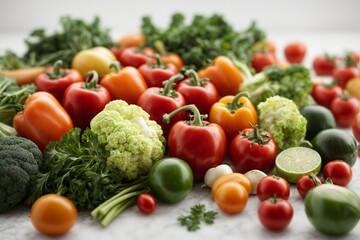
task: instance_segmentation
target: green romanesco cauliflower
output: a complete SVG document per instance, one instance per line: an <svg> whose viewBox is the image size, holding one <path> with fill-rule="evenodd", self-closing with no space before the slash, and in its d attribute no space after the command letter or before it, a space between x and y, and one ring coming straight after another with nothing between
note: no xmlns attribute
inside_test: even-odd
<svg viewBox="0 0 360 240"><path fill-rule="evenodd" d="M123 180L133 180L147 173L155 162L164 157L166 143L161 127L156 122L149 119L149 114L140 107L132 104L128 105L125 101L119 100L115 100L107 104L104 109L93 118L90 124L91 130L98 135L99 142L105 144L105 148L109 153L107 160L107 164L109 168L118 171Z"/></svg>
<svg viewBox="0 0 360 240"><path fill-rule="evenodd" d="M279 152L287 148L296 146L300 144L304 138L306 134L306 126L307 122L305 118L301 115L296 104L291 100L284 97L278 96L269 97L265 102L261 102L258 106L258 110L259 124L264 130L266 130L272 134L275 142L277 145Z"/></svg>

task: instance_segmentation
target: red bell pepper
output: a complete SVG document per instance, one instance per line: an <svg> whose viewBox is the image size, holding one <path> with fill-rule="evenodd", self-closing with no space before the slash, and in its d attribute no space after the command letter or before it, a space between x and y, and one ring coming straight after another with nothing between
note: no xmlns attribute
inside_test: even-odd
<svg viewBox="0 0 360 240"><path fill-rule="evenodd" d="M131 66L137 68L144 64L148 64L153 62L153 55L155 52L154 50L144 49L146 50L133 47L128 47L121 50L116 55L116 56L121 65L125 67L126 66ZM112 52L116 52L113 49Z"/></svg>
<svg viewBox="0 0 360 240"><path fill-rule="evenodd" d="M137 104L149 114L151 119L157 122L162 128L164 137L168 137L167 136L171 127L175 122L186 119L186 113L182 112L172 118L170 124L165 124L163 121L163 115L185 105L186 103L183 95L174 90L175 85L174 81L178 80L183 79L183 74L176 74L166 81L163 88L155 87L148 88L140 97Z"/></svg>
<svg viewBox="0 0 360 240"><path fill-rule="evenodd" d="M182 81L177 85L176 90L183 95L185 99L187 104L194 104L199 110L201 114L208 114L213 104L219 100L219 95L217 90L214 84L209 81L209 79L204 78L200 79L196 71L192 70L185 71L185 75L188 76L188 79Z"/></svg>
<svg viewBox="0 0 360 240"><path fill-rule="evenodd" d="M139 70L142 75L148 86L149 87L162 87L163 85L163 81L167 80L178 72L177 68L174 64L170 63L164 64L161 60L159 55L155 54L154 56L156 61L153 63L148 64L144 64L139 67Z"/></svg>
<svg viewBox="0 0 360 240"><path fill-rule="evenodd" d="M62 101L62 105L70 116L73 122L75 127L80 127L78 128L84 129L89 126L90 122L94 116L104 109L105 105L111 101L110 93L107 89L98 84L98 75L96 71L91 71L87 74L85 83L80 82L71 84L66 90Z"/></svg>
<svg viewBox="0 0 360 240"><path fill-rule="evenodd" d="M224 130L217 124L203 121L204 115L201 115L199 111L195 105L191 104L179 108L170 113L163 116L163 120L167 123L177 114L187 111L191 111L193 115L190 121L179 121L174 124L170 131L168 138L168 154L172 157L177 157L186 161L190 166L193 172L194 180L198 181L202 181L207 170L223 163L225 159L227 151L227 139Z"/></svg>
<svg viewBox="0 0 360 240"><path fill-rule="evenodd" d="M61 100L66 89L69 85L75 82L83 82L84 80L80 72L74 69L67 69L61 70L61 66L63 65L63 60L59 60L55 62L53 67L48 69L45 72L38 75L35 81L35 85L37 86L38 91L45 91L50 93L55 96L56 99L61 102Z"/></svg>

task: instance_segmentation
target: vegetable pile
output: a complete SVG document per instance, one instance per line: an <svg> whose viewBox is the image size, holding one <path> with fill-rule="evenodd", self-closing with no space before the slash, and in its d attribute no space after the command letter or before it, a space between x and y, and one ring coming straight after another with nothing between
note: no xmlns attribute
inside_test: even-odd
<svg viewBox="0 0 360 240"><path fill-rule="evenodd" d="M0 213L8 211L20 204L31 206L30 217L36 229L50 236L67 233L77 221L77 211L86 211L105 228L126 209L136 205L142 214L156 214L157 202L172 204L186 201L186 197L202 183L217 208L208 210L202 202L191 207L189 216L182 215L176 220L190 231L198 230L202 221L214 225L216 216L241 214L254 194L259 201L258 214L259 221L268 231L284 231L297 214L291 205L290 190L293 184L304 201L306 216L315 229L327 235L345 235L355 227L360 219L360 196L348 187L359 149L360 133L359 69L360 55L353 52L340 56L323 55L315 57L312 68L301 65L307 50L302 42L291 42L284 49L285 62L278 56L276 46L254 22L244 31L235 30L221 15L202 16L197 14L188 25L183 14L175 12L169 25L163 29L157 27L149 16L143 16L140 32L125 35L116 40L111 38L109 30L102 27L98 17L91 23L68 17L61 17L61 31L48 35L44 29L35 29L26 40L27 52L21 57L8 50L0 59ZM313 80L319 76L326 77L327 83ZM54 221L47 221L50 215ZM330 208L334 214L328 214Z"/></svg>

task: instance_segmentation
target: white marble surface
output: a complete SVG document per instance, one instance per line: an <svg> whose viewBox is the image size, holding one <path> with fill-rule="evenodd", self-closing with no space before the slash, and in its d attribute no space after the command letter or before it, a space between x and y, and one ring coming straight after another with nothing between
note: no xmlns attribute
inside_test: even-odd
<svg viewBox="0 0 360 240"><path fill-rule="evenodd" d="M259 201L256 196L251 196L244 211L240 214L231 216L223 213L219 210L211 197L209 189L200 188L200 184L196 184L192 191L184 201L174 205L158 204L155 214L146 216L140 213L135 207L127 210L108 227L104 229L97 222L93 221L88 212L80 213L78 222L69 233L56 239L85 239L89 240L96 239L154 239L159 240L174 239L294 239L329 239L329 237L321 234L315 230L307 219L304 210L303 200L298 195L295 186L291 186L291 195L289 200L294 209L294 215L291 223L285 231L279 233L275 233L265 230L261 225L257 216L257 209L259 205ZM327 50L330 53L341 53L345 50L355 50L360 52L360 32L343 32L339 31L321 32L283 32L267 32L268 37L278 45L279 56L282 57L282 49L285 43L294 40L303 40L308 46L309 53L304 64L310 66L312 57ZM37 232L31 224L29 216L29 209L21 206L5 214L0 215L0 240L47 239L53 239ZM187 214L190 207L198 203L204 203L208 209L220 212L213 225L202 225L200 230L193 232L189 232L177 222L177 217L183 214ZM25 49L22 41L26 34L22 33L12 33L0 32L0 52L9 48L21 52ZM353 178L348 187L360 195L360 165L359 160L353 167ZM360 238L360 223L352 232L339 239L349 239L354 240Z"/></svg>

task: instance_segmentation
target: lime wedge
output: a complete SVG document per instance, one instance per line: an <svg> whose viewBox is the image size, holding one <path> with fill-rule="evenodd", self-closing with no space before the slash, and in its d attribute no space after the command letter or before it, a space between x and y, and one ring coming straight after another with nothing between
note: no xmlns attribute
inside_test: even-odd
<svg viewBox="0 0 360 240"><path fill-rule="evenodd" d="M275 166L278 176L285 178L288 182L295 183L301 176L306 175L312 173L316 175L320 172L321 168L321 157L318 152L312 149L303 147L291 147L280 152L276 158Z"/></svg>

